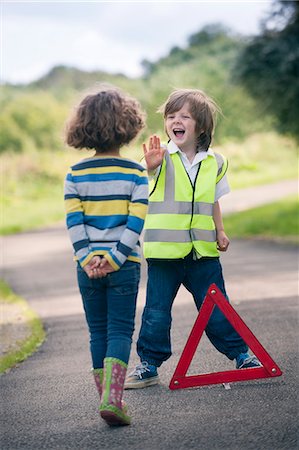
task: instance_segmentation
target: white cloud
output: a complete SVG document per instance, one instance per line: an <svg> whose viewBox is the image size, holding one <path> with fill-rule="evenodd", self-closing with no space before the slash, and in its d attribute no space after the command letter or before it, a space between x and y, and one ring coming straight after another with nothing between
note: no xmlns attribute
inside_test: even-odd
<svg viewBox="0 0 299 450"><path fill-rule="evenodd" d="M74 65L78 64L83 68L90 70L97 69L106 70L112 72L125 72L131 76L137 76L141 74L139 61L142 54L142 48L136 48L133 43L129 48L125 41L115 40L101 34L93 30L85 30L76 40L73 45L73 48L77 56Z"/></svg>
<svg viewBox="0 0 299 450"><path fill-rule="evenodd" d="M173 2L134 2L130 1L114 2L4 2L2 6L2 72L1 77L3 81L18 82L28 82L41 76L57 64L71 65L86 70L102 70L125 73L131 76L140 75L141 71L140 62L143 59L155 60L167 53L173 46L186 44L188 36L197 32L206 24L220 22L239 32L246 34L256 33L259 28L259 22L269 8L270 0L257 2L243 1Z"/></svg>

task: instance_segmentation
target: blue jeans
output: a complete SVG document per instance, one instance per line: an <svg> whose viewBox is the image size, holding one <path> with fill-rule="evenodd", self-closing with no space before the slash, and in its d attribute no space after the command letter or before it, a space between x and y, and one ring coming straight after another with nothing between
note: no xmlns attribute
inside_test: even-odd
<svg viewBox="0 0 299 450"><path fill-rule="evenodd" d="M82 297L85 314L90 336L90 346L93 368L102 368L104 357L114 357L128 363L131 347L135 321L136 302L140 277L140 264L130 261L126 261L119 271L113 272L103 278L95 279L90 279L80 265L77 266L77 276L79 288Z"/></svg>
<svg viewBox="0 0 299 450"><path fill-rule="evenodd" d="M218 258L202 258L195 261L190 253L185 259L169 260L148 259L148 276L146 304L142 316L142 323L137 344L137 352L141 360L158 367L171 356L171 341L170 337L171 323L171 309L180 285L183 284L193 297L198 311L201 306L210 284L215 283L227 299L221 265ZM215 306L205 331L207 336L216 349L232 360L240 353L248 351L248 347L219 309Z"/></svg>

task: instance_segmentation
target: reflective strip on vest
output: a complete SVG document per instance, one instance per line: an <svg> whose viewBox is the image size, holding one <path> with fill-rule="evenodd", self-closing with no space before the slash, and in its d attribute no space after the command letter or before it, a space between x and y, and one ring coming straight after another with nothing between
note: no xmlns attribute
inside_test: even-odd
<svg viewBox="0 0 299 450"><path fill-rule="evenodd" d="M213 217L213 209L216 183L223 177L227 169L227 160L221 155L215 153L215 158L210 155L200 163L198 172L194 187L193 187L181 160L177 153L171 155L166 151L162 167L154 188L150 196L149 208L144 228L144 244L143 249L145 258L165 258L173 259L185 257L194 248L202 256L219 256L216 244L216 232Z"/></svg>
<svg viewBox="0 0 299 450"><path fill-rule="evenodd" d="M150 213L153 214L190 214L190 202L182 202L178 201L173 204L172 202L166 202L163 201L159 202L151 202L151 208ZM194 202L194 208L193 210L194 214L207 215L213 215L213 205L208 203L200 202Z"/></svg>
<svg viewBox="0 0 299 450"><path fill-rule="evenodd" d="M216 181L217 184L220 180L225 174L227 170L228 166L228 162L226 158L222 155L218 153L214 153L217 162L218 168L217 176Z"/></svg>
<svg viewBox="0 0 299 450"><path fill-rule="evenodd" d="M214 242L216 238L216 230L200 230L196 229L186 230L175 230L152 229L145 230L145 236L144 241L149 242L157 242L157 233L161 242L174 242L181 243L193 241L200 240L208 242Z"/></svg>

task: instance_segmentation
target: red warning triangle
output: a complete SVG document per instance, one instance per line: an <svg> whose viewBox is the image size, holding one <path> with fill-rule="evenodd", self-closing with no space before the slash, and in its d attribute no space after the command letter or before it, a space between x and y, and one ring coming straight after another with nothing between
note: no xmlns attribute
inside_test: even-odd
<svg viewBox="0 0 299 450"><path fill-rule="evenodd" d="M216 285L212 284L209 288L187 341L168 388L173 390L193 387L197 387L205 385L225 383L255 379L281 376L282 372L278 366L253 334ZM240 369L236 369L227 371L188 376L186 374L190 365L203 333L206 327L215 305L217 305L227 319L260 361L263 367Z"/></svg>

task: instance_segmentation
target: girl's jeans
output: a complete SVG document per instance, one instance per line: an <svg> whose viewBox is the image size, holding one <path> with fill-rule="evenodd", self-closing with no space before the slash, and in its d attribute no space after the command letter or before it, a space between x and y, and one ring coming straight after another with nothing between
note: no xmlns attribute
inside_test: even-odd
<svg viewBox="0 0 299 450"><path fill-rule="evenodd" d="M200 308L210 285L214 282L227 298L219 257L194 260L191 254L183 259L169 260L148 259L148 276L146 304L142 316L142 323L137 344L137 352L141 360L158 367L171 356L171 341L170 337L171 323L171 311L174 300L181 284L192 294L197 308ZM248 347L219 309L215 306L205 331L207 336L216 349L232 360L240 353L247 352Z"/></svg>
<svg viewBox="0 0 299 450"><path fill-rule="evenodd" d="M102 278L96 279L90 279L80 265L77 266L77 275L79 288L81 294L90 336L90 348L93 366L94 369L103 367L103 361L105 357L114 357L128 363L130 353L135 320L136 302L140 277L140 264L130 261L126 261L119 271L113 272Z"/></svg>

